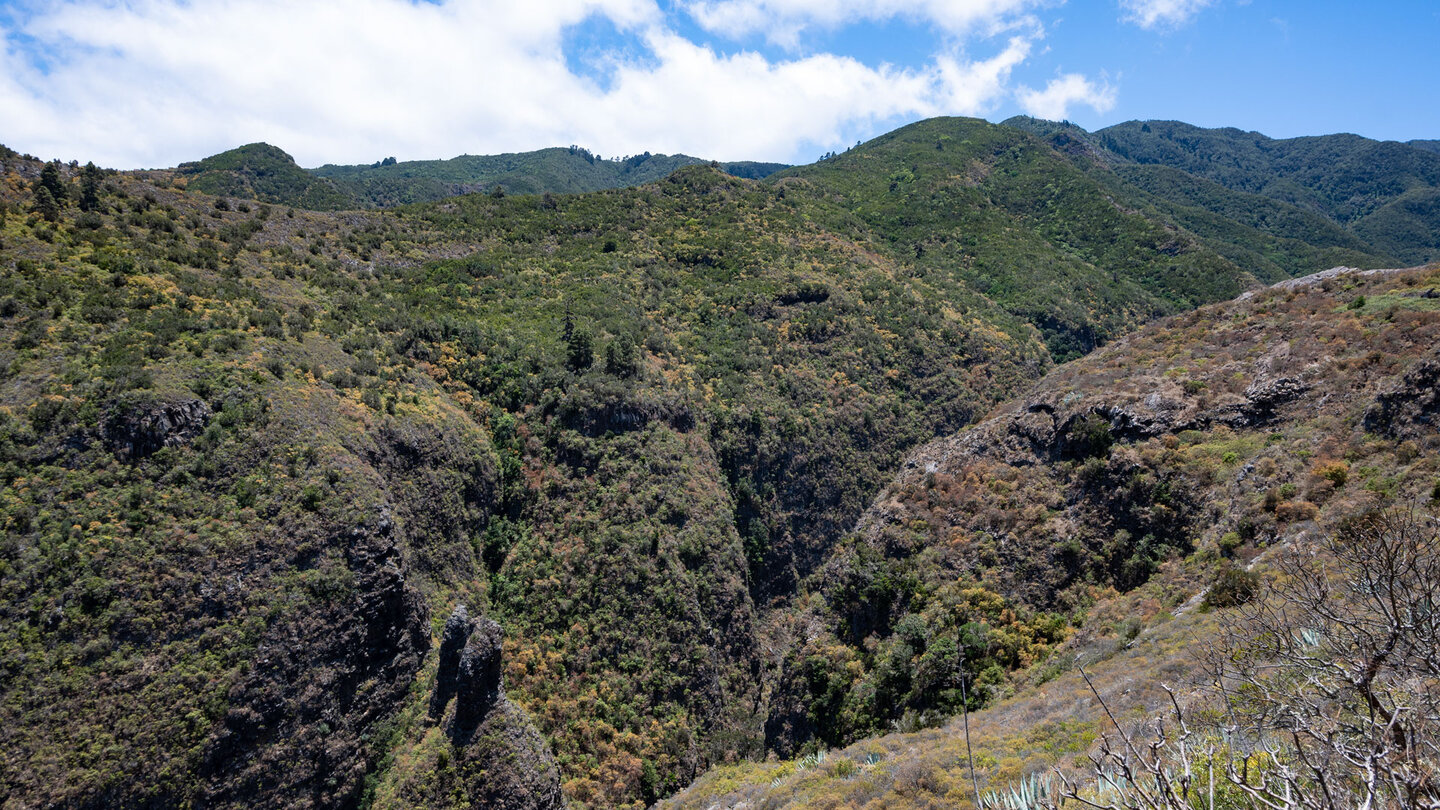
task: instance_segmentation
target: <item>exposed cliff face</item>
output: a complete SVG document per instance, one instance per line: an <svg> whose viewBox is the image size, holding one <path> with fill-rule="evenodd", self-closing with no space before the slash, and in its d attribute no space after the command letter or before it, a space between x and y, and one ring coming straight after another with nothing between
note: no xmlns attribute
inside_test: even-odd
<svg viewBox="0 0 1440 810"><path fill-rule="evenodd" d="M1440 359L1435 358L1438 350L1430 358L1413 366L1396 385L1380 394L1373 405L1365 412L1364 423L1366 428L1391 438L1402 439L1422 439L1440 430Z"/></svg>
<svg viewBox="0 0 1440 810"><path fill-rule="evenodd" d="M332 602L319 611L296 614L272 626L260 642L248 675L230 689L230 707L207 745L202 772L208 779L203 801L207 806L252 806L258 795L278 804L341 808L357 801L371 759L378 754L368 741L377 722L390 716L403 701L429 643L426 606L406 580L391 520L384 513L344 534L345 564L354 582L353 599Z"/></svg>
<svg viewBox="0 0 1440 810"><path fill-rule="evenodd" d="M453 698L455 704L451 734L457 745L464 745L479 725L504 697L501 667L501 647L502 635L499 625L487 618L471 620L464 605L459 605L446 622L440 649L436 686L431 705L432 718L443 716Z"/></svg>
<svg viewBox="0 0 1440 810"><path fill-rule="evenodd" d="M429 601L460 587L426 573L441 569L456 580L478 568L470 538L482 531L493 504L496 470L485 434L459 410L430 399L424 416L367 412L338 392L245 373L218 374L202 400L165 384L110 399L89 424L36 420L56 436L97 436L104 441L46 441L50 462L27 461L37 501L71 517L62 531L29 540L47 517L37 509L29 527L10 522L2 548L6 570L0 607L0 748L15 755L0 759L0 801L29 806L354 807L388 745L387 732L406 705L429 646ZM35 653L15 654L19 638L27 638Z"/></svg>

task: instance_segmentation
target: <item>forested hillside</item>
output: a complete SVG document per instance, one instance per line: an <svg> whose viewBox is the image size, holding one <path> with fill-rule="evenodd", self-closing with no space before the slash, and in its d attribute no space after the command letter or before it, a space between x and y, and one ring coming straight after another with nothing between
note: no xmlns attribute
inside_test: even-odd
<svg viewBox="0 0 1440 810"><path fill-rule="evenodd" d="M353 196L340 189L332 182L312 175L299 167L288 153L268 144L257 143L247 145L178 167L176 173L186 180L187 188L213 195L295 206L315 210L337 210L358 207Z"/></svg>
<svg viewBox="0 0 1440 810"><path fill-rule="evenodd" d="M180 166L175 171L193 191L321 211L393 207L410 203L432 202L469 193L570 194L633 186L662 179L681 167L708 162L685 155L654 155L646 153L621 159L603 159L580 147L542 149L527 153L480 156L464 155L447 160L397 162L391 157L370 165L327 165L311 170L302 169L283 149L257 142ZM741 161L716 165L723 171L737 177L760 179L786 167L782 164Z"/></svg>
<svg viewBox="0 0 1440 810"><path fill-rule="evenodd" d="M381 210L317 211L279 200L321 198L345 184L294 173L284 152L259 144L176 170L127 173L0 155L0 634L0 804L80 806L459 806L544 797L530 805L636 806L673 794L712 765L835 745L903 723L928 724L958 706L940 672L972 638L947 605L971 605L1005 640L966 660L990 699L1068 637L1107 588L1130 592L1195 548L1205 509L1177 489L1172 515L1136 505L1160 485L1107 467L1114 413L1071 424L1073 460L1102 459L1089 484L1047 481L1024 519L1041 528L993 551L1015 579L997 578L943 551L918 512L897 535L863 515L915 447L962 429L1066 360L1113 342L1149 321L1233 297L1325 255L1377 267L1386 257L1341 232L1197 213L1193 230L1170 199L1055 137L965 118L917 123L830 159L753 181L698 163L641 186L570 195L491 191ZM1386 291L1344 312L1369 320L1325 345L1359 346L1385 317L1407 324L1430 298ZM1072 556L1039 562L1068 485L1092 512ZM1185 396L1228 401L1236 379L1176 378ZM1252 270L1242 259L1262 250L1270 264ZM1126 512L1123 526L1099 515L1110 506ZM1033 571L1012 555L1035 548Z"/></svg>
<svg viewBox="0 0 1440 810"><path fill-rule="evenodd" d="M1412 265L1440 258L1440 154L1421 145L1376 141L1353 135L1334 135L1277 140L1236 129L1204 129L1173 121L1129 122L1095 132L1093 137L1109 152L1140 167L1164 166L1215 182L1232 190L1256 194L1321 214L1356 234L1374 249Z"/></svg>

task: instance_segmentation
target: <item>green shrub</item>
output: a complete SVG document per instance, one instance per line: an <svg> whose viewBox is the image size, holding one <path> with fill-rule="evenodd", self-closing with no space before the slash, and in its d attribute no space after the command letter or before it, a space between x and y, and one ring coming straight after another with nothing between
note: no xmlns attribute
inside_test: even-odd
<svg viewBox="0 0 1440 810"><path fill-rule="evenodd" d="M1258 590L1260 579L1258 574L1229 564L1217 573L1204 598L1203 605L1208 608L1227 608L1247 603L1253 598Z"/></svg>
<svg viewBox="0 0 1440 810"><path fill-rule="evenodd" d="M309 511L313 511L317 509L324 499L324 492L322 488L315 484L307 484L303 489L301 493L300 500L302 507Z"/></svg>
<svg viewBox="0 0 1440 810"><path fill-rule="evenodd" d="M1075 449L1076 454L1084 458L1102 457L1108 454L1114 441L1109 420L1099 413L1091 413L1076 421L1069 431L1069 437Z"/></svg>

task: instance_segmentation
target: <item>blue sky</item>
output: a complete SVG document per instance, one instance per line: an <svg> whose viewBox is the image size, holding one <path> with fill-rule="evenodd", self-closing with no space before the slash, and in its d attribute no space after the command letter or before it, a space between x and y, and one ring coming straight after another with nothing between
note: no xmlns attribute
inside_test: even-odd
<svg viewBox="0 0 1440 810"><path fill-rule="evenodd" d="M1434 89L1434 48L1440 37L1440 2L1429 0L1359 3L1328 0L549 0L48 0L0 0L0 143L47 158L90 160L121 168L167 166L261 139L289 150L304 165L432 158L579 144L606 156L677 151L711 158L804 161L932 115L972 115L998 121L1017 113L1068 119L1091 130L1129 119L1178 119L1205 126L1236 126L1276 137L1347 132L1385 139L1440 138L1440 94Z"/></svg>

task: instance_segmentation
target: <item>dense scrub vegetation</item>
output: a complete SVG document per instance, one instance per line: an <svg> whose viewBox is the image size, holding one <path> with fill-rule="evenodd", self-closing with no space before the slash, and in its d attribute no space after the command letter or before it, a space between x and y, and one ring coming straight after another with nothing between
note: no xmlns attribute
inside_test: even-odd
<svg viewBox="0 0 1440 810"><path fill-rule="evenodd" d="M790 702L794 761L727 768L708 775L671 806L700 807L741 800L778 806L862 806L873 800L919 806L970 806L973 797L958 720L937 732L912 731L932 721L923 712L957 699L962 677L975 693L1006 699L972 717L979 777L996 789L1055 766L1086 768L1085 753L1109 723L1092 698L1104 699L1126 727L1170 709L1162 682L1184 695L1209 691L1216 678L1197 651L1253 640L1246 622L1225 615L1278 588L1283 592L1337 553L1319 540L1373 525L1375 510L1389 510L1431 547L1440 488L1440 403L1437 399L1440 269L1383 274L1340 274L1281 285L1234 302L1175 316L1050 373L1035 388L972 428L919 449L807 587L809 636L795 647L782 680ZM884 699L906 710L894 727L911 733L855 742L885 725L860 722ZM1095 694L1073 667L1078 660L1091 672ZM1349 784L1350 771L1335 771L1333 780ZM1355 660L1336 652L1336 667ZM1429 598L1405 586L1406 598Z"/></svg>
<svg viewBox="0 0 1440 810"><path fill-rule="evenodd" d="M736 520L763 526L817 520L822 508L798 514L804 487L824 493L824 507L856 514L905 446L963 421L1047 363L1033 330L972 295L975 318L963 318L858 245L828 236L770 190L696 166L658 188L559 200L481 196L401 215L333 217L175 191L123 175L106 175L95 211L60 203L54 221L35 210L43 174L68 201L81 184L71 169L17 160L7 166L4 299L7 379L7 750L26 751L28 777L6 775L17 796L111 796L114 801L241 801L275 757L312 756L314 768L289 770L281 792L324 805L351 801L423 739L416 713L396 712L433 657L427 626L458 600L483 607L506 624L511 689L551 737L572 798L605 805L672 791L713 760L760 752L750 562L766 559L768 535L752 530L748 550ZM780 457L800 477L780 501L774 481L741 479L748 447ZM356 633L375 654L347 664ZM344 753L342 762L303 753L324 744Z"/></svg>
<svg viewBox="0 0 1440 810"><path fill-rule="evenodd" d="M476 763L424 708L442 679L436 646L445 618L459 602L503 625L505 679L515 711L529 714L552 749L571 800L604 807L648 802L676 791L711 764L854 739L892 724L928 722L960 705L952 673L969 672L974 705L1004 694L1014 675L1043 661L1110 588L1134 593L1168 561L1203 547L1204 486L1158 451L1137 460L1114 448L1136 439L1117 432L1114 412L1066 423L1054 456L1076 475L1041 481L995 463L977 479L902 480L903 501L1025 506L1020 526L999 505L946 529L855 523L910 450L949 435L1069 358L1133 329L1144 320L1232 296L1256 281L1203 238L1168 219L1135 185L1019 130L957 119L921 123L814 166L758 182L690 164L651 185L579 195L485 193L391 210L325 213L240 197L318 193L263 144L177 171L127 174L0 156L0 740L4 801L239 806L262 797L294 805L403 804L416 796L451 795ZM1425 313L1426 299L1377 290L1344 317L1362 320ZM1059 513L1073 542L1047 558ZM1235 384L1195 378L1189 397ZM1269 513L1309 514L1286 495Z"/></svg>

